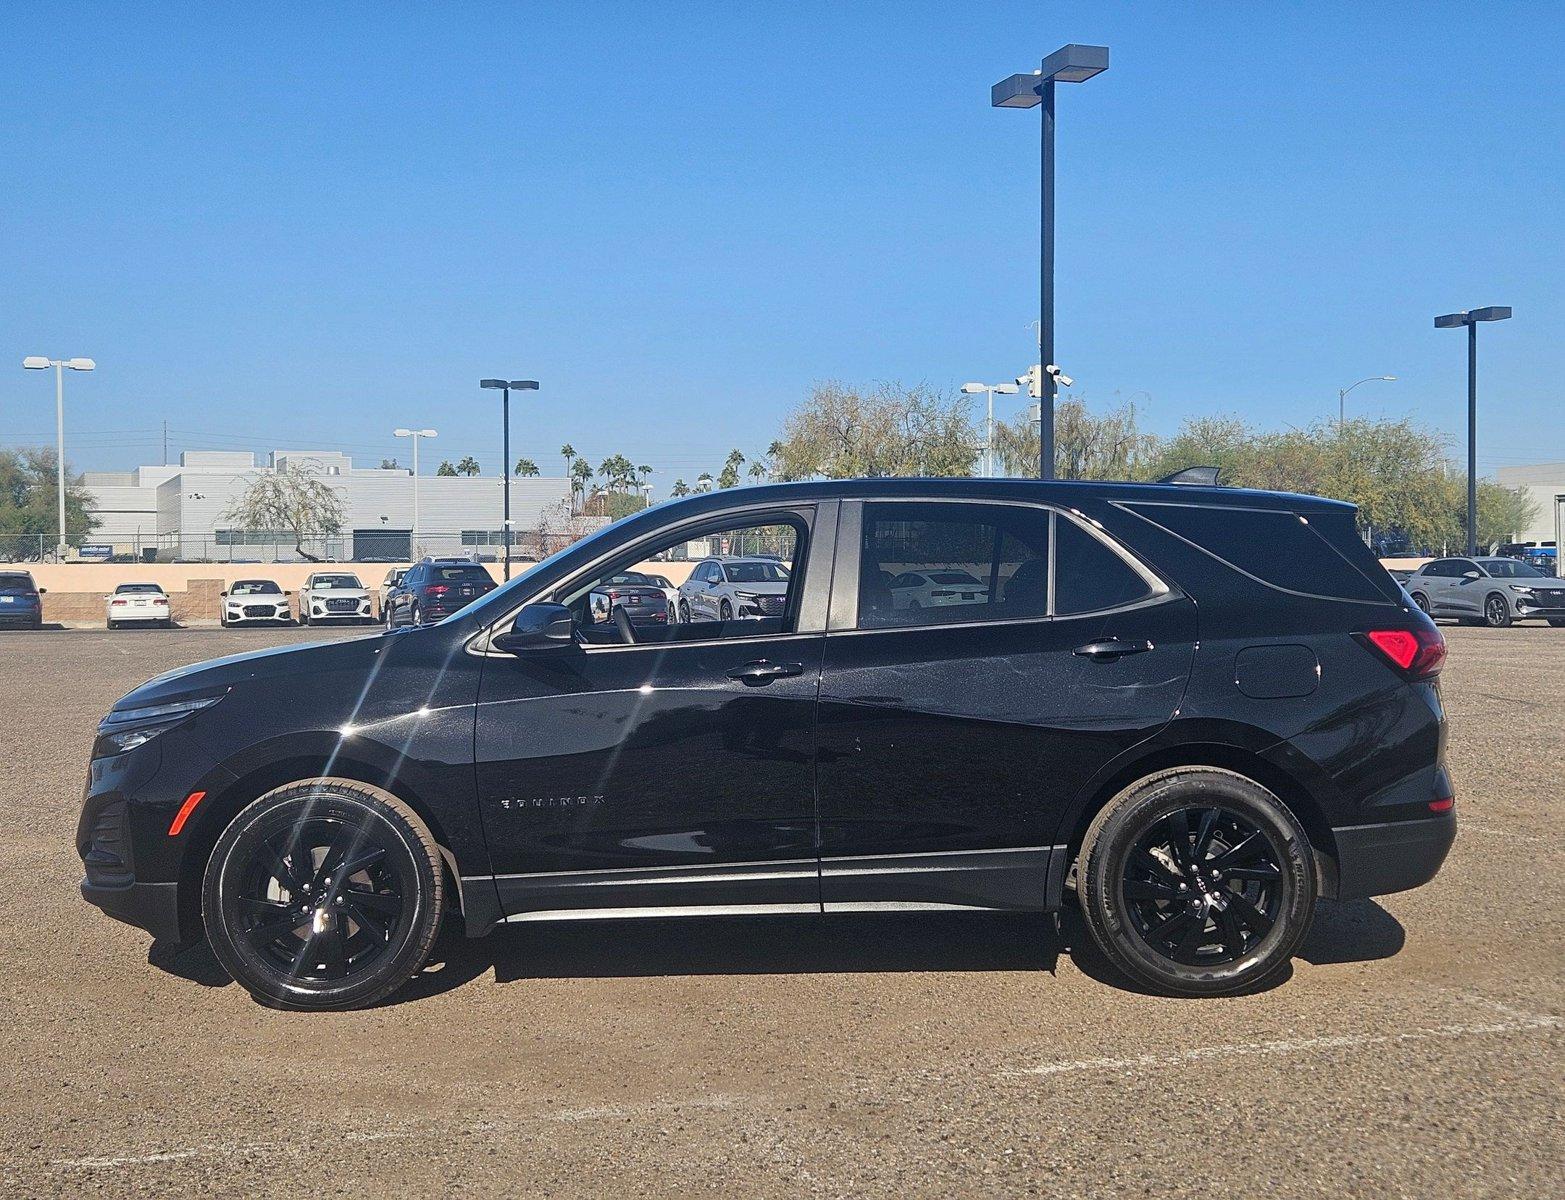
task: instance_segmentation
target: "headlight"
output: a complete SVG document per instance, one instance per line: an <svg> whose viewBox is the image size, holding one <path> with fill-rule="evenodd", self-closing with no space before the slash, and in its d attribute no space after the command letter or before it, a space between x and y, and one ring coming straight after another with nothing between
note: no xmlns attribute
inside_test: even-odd
<svg viewBox="0 0 1565 1200"><path fill-rule="evenodd" d="M1533 587L1518 585L1512 585L1512 590L1516 593L1531 596L1534 592Z"/></svg>
<svg viewBox="0 0 1565 1200"><path fill-rule="evenodd" d="M180 723L194 713L210 706L221 699L219 695L111 712L100 725L98 740L92 757L98 758L126 752L144 744L168 729Z"/></svg>
<svg viewBox="0 0 1565 1200"><path fill-rule="evenodd" d="M740 590L736 590L736 597L742 600L753 601L760 599L760 594L755 592Z"/></svg>

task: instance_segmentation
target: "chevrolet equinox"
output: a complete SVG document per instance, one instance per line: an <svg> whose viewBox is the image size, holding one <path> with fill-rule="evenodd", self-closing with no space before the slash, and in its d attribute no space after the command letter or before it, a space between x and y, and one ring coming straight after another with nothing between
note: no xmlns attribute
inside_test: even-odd
<svg viewBox="0 0 1565 1200"><path fill-rule="evenodd" d="M434 625L229 657L168 672L118 700L98 728L77 840L89 902L176 945L205 937L226 971L265 1004L304 1009L373 1005L418 972L447 919L475 937L501 924L575 919L933 910L1048 912L1074 902L1101 951L1132 981L1166 993L1205 997L1257 986L1282 973L1307 931L1317 897L1360 898L1419 886L1438 871L1457 829L1438 683L1446 643L1360 541L1352 506L1319 498L1203 486L898 478L727 489L644 510L574 544ZM780 563L788 583L775 613L644 626L587 599L609 577L655 561L665 574L717 544ZM895 582L912 574L977 580L937 606L898 603Z"/></svg>

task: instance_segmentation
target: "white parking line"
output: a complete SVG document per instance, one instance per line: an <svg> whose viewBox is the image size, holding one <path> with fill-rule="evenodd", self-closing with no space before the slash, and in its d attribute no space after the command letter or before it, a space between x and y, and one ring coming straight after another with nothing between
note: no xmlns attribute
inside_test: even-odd
<svg viewBox="0 0 1565 1200"><path fill-rule="evenodd" d="M1123 1072L1172 1067L1187 1063L1244 1056L1298 1054L1331 1049L1349 1049L1434 1039L1456 1039L1526 1032L1559 1027L1563 1022L1556 1017L1520 1015L1519 1019L1487 1024L1460 1024L1414 1029L1388 1034L1352 1034L1211 1045L1168 1054L1148 1054L1117 1058L1096 1058L1045 1064L1004 1072L1009 1075L1030 1075L1043 1076L1076 1072Z"/></svg>
<svg viewBox="0 0 1565 1200"><path fill-rule="evenodd" d="M91 1156L50 1160L52 1166L88 1170L132 1168L191 1158L267 1154L278 1155L295 1154L314 1149L312 1145L301 1142L258 1141L245 1143L221 1142L136 1154ZM621 1120L625 1118L699 1109L704 1110L729 1108L746 1098L725 1094L635 1106L609 1105L559 1111L545 1115L542 1119L569 1123L604 1119ZM395 1129L334 1133L331 1140L336 1144L377 1142L427 1137L433 1131L429 1126L413 1125ZM496 1132L519 1123L503 1121L479 1121L465 1127L470 1132Z"/></svg>

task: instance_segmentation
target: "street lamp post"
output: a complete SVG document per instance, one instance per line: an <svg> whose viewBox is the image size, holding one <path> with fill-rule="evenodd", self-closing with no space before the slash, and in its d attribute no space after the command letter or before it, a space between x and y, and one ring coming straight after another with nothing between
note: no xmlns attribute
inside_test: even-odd
<svg viewBox="0 0 1565 1200"><path fill-rule="evenodd" d="M510 494L511 466L509 452L509 390L538 390L539 382L530 380L510 381L499 379L484 379L479 382L482 389L503 389L503 445L502 449L503 505L504 580L509 581L511 572L511 558L512 536L510 509Z"/></svg>
<svg viewBox="0 0 1565 1200"><path fill-rule="evenodd" d="M437 431L430 429L415 429L399 428L393 431L396 437L410 437L412 446L413 504L412 530L410 544L410 561L416 561L418 556L419 542L419 444L421 439L437 437Z"/></svg>
<svg viewBox="0 0 1565 1200"><path fill-rule="evenodd" d="M90 371L95 370L95 361L89 358L52 359L42 356L30 356L23 359L23 369L38 370L54 367L56 374L57 455L57 476L58 532L57 557L62 562L67 554L64 430L63 419L63 370Z"/></svg>
<svg viewBox="0 0 1565 1200"><path fill-rule="evenodd" d="M1054 351L1055 89L1056 82L1083 82L1108 68L1108 47L1068 44L1044 59L1038 72L1010 76L991 87L992 107L1031 108L1042 103L1041 183L1040 325L1039 330L1040 358L1043 369L1040 394L1040 479L1054 479L1054 401L1056 384Z"/></svg>
<svg viewBox="0 0 1565 1200"><path fill-rule="evenodd" d="M1397 377L1393 375L1382 375L1384 376L1367 377L1358 381L1346 388L1339 389L1339 433L1345 425L1345 397L1353 390L1364 383L1375 381L1396 381Z"/></svg>
<svg viewBox="0 0 1565 1200"><path fill-rule="evenodd" d="M994 463L994 402L993 398L996 393L1005 394L1015 394L1020 390L1015 383L1004 383L992 385L972 382L962 385L961 391L965 394L987 393L987 406L985 448L985 475L991 477L995 476Z"/></svg>
<svg viewBox="0 0 1565 1200"><path fill-rule="evenodd" d="M1467 475L1467 555L1473 556L1477 551L1476 424L1477 400L1477 383L1476 364L1478 323L1504 320L1512 317L1512 308L1508 306L1491 306L1483 308L1438 316L1433 320L1436 328L1466 327L1468 332L1468 452Z"/></svg>

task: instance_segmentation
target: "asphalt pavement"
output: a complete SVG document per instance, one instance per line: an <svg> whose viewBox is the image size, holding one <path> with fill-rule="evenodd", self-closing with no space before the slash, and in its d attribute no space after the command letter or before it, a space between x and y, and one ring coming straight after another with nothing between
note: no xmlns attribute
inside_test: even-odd
<svg viewBox="0 0 1565 1200"><path fill-rule="evenodd" d="M1558 1196L1565 1126L1565 865L1559 823L1565 737L1565 628L1446 629L1452 649L1444 680L1462 833L1442 874L1427 888L1370 902L1324 903L1290 977L1261 995L1188 1002L1139 994L1112 977L1072 920L947 914L523 926L480 941L448 940L429 969L385 1007L347 1014L288 1014L255 1005L201 947L149 956L149 939L81 902L73 837L94 723L116 697L162 669L247 648L322 637L322 631L181 630L0 632L0 753L7 793L0 863L0 1195L292 1195L1193 1196Z"/></svg>

